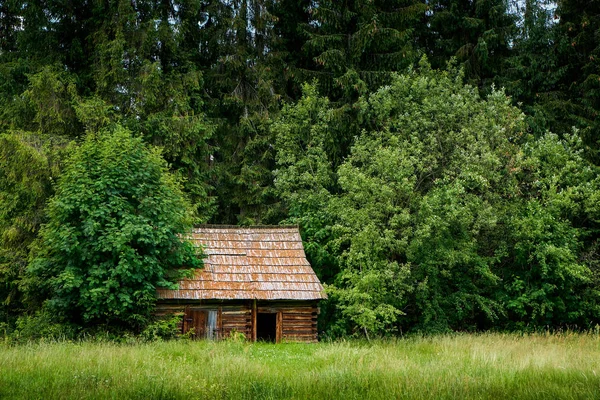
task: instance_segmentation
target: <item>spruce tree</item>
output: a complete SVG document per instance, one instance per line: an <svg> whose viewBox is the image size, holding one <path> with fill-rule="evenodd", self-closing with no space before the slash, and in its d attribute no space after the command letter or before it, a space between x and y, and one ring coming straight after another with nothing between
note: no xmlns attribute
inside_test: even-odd
<svg viewBox="0 0 600 400"><path fill-rule="evenodd" d="M307 77L318 77L323 93L333 100L351 101L364 92L366 88L375 88L389 81L390 72L403 70L415 61L417 53L415 42L415 29L425 16L425 6L422 2L413 0L383 0L368 2L348 0L344 1L333 1L323 0L312 4L311 12L312 18L306 28L309 39L305 46L305 50L315 63L311 71L307 71Z"/></svg>
<svg viewBox="0 0 600 400"><path fill-rule="evenodd" d="M500 74L506 57L510 54L509 42L514 32L515 26L514 17L509 14L506 0L437 0L429 3L429 8L426 21L429 29L421 37L421 44L427 53L433 67L444 68L451 57L456 57L464 69L466 79L470 82L480 86L489 87L493 82L493 78Z"/></svg>
<svg viewBox="0 0 600 400"><path fill-rule="evenodd" d="M305 27L308 39L304 47L305 54L313 61L313 66L303 71L303 80L317 79L321 94L327 96L337 108L332 116L334 129L330 132L328 156L335 165L339 165L348 153L353 139L358 135L357 114L357 102L360 96L365 95L368 91L390 82L391 72L407 69L416 59L418 52L416 40L418 31L425 16L426 6L423 2L415 0L382 0L367 2L349 0L343 1L333 1L325 0L312 3L310 10L312 18Z"/></svg>
<svg viewBox="0 0 600 400"><path fill-rule="evenodd" d="M598 115L600 111L600 42L598 38L600 34L600 4L596 1L570 0L560 0L556 11L559 21L557 27L557 40L563 44L558 48L559 56L559 68L564 68L565 72L560 81L560 89L568 99L564 107L566 111L563 115L564 125L579 127L586 144L590 147L592 159L596 164L600 164L600 137L598 133L600 127Z"/></svg>
<svg viewBox="0 0 600 400"><path fill-rule="evenodd" d="M495 79L498 85L505 88L515 104L519 104L526 115L526 119L531 130L536 136L544 135L548 129L556 132L566 132L570 130L564 123L563 116L569 112L565 110L566 96L559 88L559 83L567 69L558 65L558 50L562 44L560 40L556 40L556 16L552 1L546 0L529 0L516 7L515 13L518 20L518 26L513 41L511 55L505 59L505 66L501 74Z"/></svg>
<svg viewBox="0 0 600 400"><path fill-rule="evenodd" d="M287 80L282 52L277 51L280 47L279 37L274 32L278 19L272 12L275 2L258 0L254 1L211 2L205 7L206 18L200 42L202 67L205 71L207 103L210 115L218 124L212 143L216 149L213 164L213 184L219 207L218 213L213 217L213 221L223 223L256 223L269 221L269 204L275 202L271 194L272 178L271 171L274 164L273 141L268 127L269 117L278 111L280 102L287 90Z"/></svg>

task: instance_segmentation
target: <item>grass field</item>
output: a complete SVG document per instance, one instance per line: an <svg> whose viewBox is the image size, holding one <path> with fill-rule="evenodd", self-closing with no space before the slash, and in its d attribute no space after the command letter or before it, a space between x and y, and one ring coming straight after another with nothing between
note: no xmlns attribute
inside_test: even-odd
<svg viewBox="0 0 600 400"><path fill-rule="evenodd" d="M512 335L484 334L405 339L391 342L354 342L322 343L313 345L285 344L278 345L225 342L218 343L181 341L132 345L88 342L80 343L43 343L0 347L0 398L83 399L370 399L406 398L411 399L585 399L600 398L600 336L574 334L518 336Z"/></svg>

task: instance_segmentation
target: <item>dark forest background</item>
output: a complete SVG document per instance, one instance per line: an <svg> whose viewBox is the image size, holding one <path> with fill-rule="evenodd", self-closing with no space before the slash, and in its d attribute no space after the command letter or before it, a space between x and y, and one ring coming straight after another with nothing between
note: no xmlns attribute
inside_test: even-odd
<svg viewBox="0 0 600 400"><path fill-rule="evenodd" d="M600 172L600 0L485 0L227 0L0 0L0 315L6 330L32 329L44 320L48 326L100 326L141 331L151 322L154 288L175 282L181 266L195 266L190 249L175 239L192 224L299 224L311 264L328 289L329 299L322 307L320 330L330 336L485 330L592 329L600 322Z"/></svg>

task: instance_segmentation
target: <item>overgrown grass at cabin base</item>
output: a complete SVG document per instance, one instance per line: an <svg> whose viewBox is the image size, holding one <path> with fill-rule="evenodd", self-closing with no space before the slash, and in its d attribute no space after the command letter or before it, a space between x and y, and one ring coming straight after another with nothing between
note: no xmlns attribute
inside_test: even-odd
<svg viewBox="0 0 600 400"><path fill-rule="evenodd" d="M525 336L487 334L450 336L369 343L357 342L322 343L313 345L293 344L278 345L223 342L219 343L182 341L129 345L102 343L47 343L0 347L0 398L53 399L381 399L399 398L416 399L585 399L600 398L600 336L574 334Z"/></svg>

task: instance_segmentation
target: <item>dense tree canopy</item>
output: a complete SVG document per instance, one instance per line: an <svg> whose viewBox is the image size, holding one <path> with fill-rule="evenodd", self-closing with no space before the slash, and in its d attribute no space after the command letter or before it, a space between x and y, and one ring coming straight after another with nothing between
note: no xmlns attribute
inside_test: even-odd
<svg viewBox="0 0 600 400"><path fill-rule="evenodd" d="M188 249L176 257L166 249L179 246L174 235L159 239L146 228L109 227L112 212L127 212L136 217L166 221L163 212L149 215L139 197L161 199L174 208L181 194L191 202L191 214L172 213L173 235L185 228L183 221L238 224L299 223L309 259L331 294L322 310L322 329L332 334L386 334L394 332L589 326L598 323L599 229L598 171L600 146L599 138L599 3L579 0L227 0L26 0L0 1L0 314L9 327L21 316L37 312L43 303L74 312L72 322L142 327L153 302L152 288L167 281L163 272L192 259ZM151 175L158 179L123 191L126 201L96 190L118 171L122 182L142 182ZM89 206L85 224L63 208L72 202ZM145 164L145 168L120 169L107 149L121 146L122 165ZM68 264L66 251L84 251L86 263ZM108 275L129 282L123 291L106 284ZM114 253L119 245L127 245L133 253ZM84 158L99 161L97 172ZM75 194L76 185L87 189Z"/></svg>
<svg viewBox="0 0 600 400"><path fill-rule="evenodd" d="M347 328L376 333L404 330L444 331L450 329L481 329L497 326L587 325L591 316L597 321L597 291L594 280L594 268L580 260L581 250L594 248L595 233L580 224L598 212L594 203L600 177L598 169L583 158L577 136L568 136L562 141L552 134L528 142L523 114L513 106L502 91L494 91L486 100L479 97L476 89L462 84L462 75L455 68L445 72L432 71L424 60L417 71L395 76L391 84L360 100L361 134L355 140L348 158L336 169L328 157L327 138L331 131L328 121L334 108L309 86L296 106L284 109L275 127L280 139L276 185L289 208L290 220L303 226L309 253L319 269L321 259L338 268L329 290Z"/></svg>

